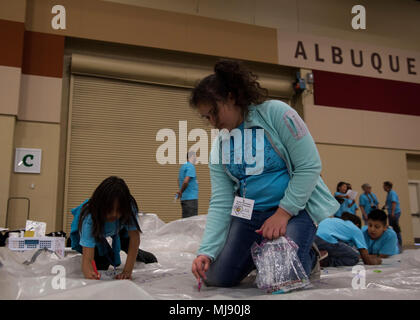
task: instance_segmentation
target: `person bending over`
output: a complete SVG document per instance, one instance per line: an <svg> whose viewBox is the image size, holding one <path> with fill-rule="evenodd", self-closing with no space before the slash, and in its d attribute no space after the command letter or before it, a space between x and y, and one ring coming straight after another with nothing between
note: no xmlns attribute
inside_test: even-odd
<svg viewBox="0 0 420 320"><path fill-rule="evenodd" d="M327 257L321 260L321 267L327 267L350 266L356 265L361 257L364 263L364 264L371 265L381 264L381 259L368 253L368 247L362 232L360 229L361 225L361 221L359 217L347 212L343 212L340 218L329 218L324 220L319 224L315 239L315 242L322 254L324 250L328 253Z"/></svg>
<svg viewBox="0 0 420 320"><path fill-rule="evenodd" d="M205 230L196 258L192 265L192 271L197 280L203 279L208 286L231 287L237 285L255 268L250 249L254 242L260 243L263 238L270 240L286 235L299 246L297 254L307 275L310 276L317 265L317 252L312 247L317 224L338 210L339 205L330 192L320 176L322 167L318 151L306 125L295 110L282 101L267 99L267 91L260 86L255 75L237 61L223 60L215 64L214 73L202 79L192 91L190 102L193 107L216 128L222 130L213 143L209 165L212 191Z"/></svg>
<svg viewBox="0 0 420 320"><path fill-rule="evenodd" d="M82 271L86 279L98 279L98 275L94 270L92 263L93 259L98 270L107 270L111 264L115 267L121 265L120 254L121 249L127 253L127 259L122 272L116 275L116 279L131 279L132 271L136 261L148 263L158 262L156 257L151 253L139 249L141 231L137 220L138 208L137 203L123 179L112 176L103 181L95 190L92 196L70 212L74 215L71 227L70 239L72 248L82 254ZM113 239L111 248L107 238Z"/></svg>

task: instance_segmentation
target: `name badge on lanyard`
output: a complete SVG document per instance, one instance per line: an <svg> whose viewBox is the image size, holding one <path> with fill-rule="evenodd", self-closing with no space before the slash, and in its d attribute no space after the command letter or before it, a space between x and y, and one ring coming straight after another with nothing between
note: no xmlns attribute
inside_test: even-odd
<svg viewBox="0 0 420 320"><path fill-rule="evenodd" d="M246 198L246 181L245 179L244 186L244 192L243 197L235 196L234 203L233 203L231 215L237 217L249 220L251 220L255 200L249 199Z"/></svg>

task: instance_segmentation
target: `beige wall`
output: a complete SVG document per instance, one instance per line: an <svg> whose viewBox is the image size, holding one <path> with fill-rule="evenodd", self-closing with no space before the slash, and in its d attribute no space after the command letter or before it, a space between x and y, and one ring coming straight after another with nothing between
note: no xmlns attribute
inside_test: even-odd
<svg viewBox="0 0 420 320"><path fill-rule="evenodd" d="M18 120L37 121L56 123L60 123L60 113L62 89L62 79L60 78L42 76L34 75L22 74L21 79L20 101L18 113Z"/></svg>
<svg viewBox="0 0 420 320"><path fill-rule="evenodd" d="M345 146L331 145L318 143L317 145L320 153L323 165L323 170L322 174L331 192L335 192L337 183L343 181L351 183L354 190L360 193L362 184L366 182L371 184L374 192L378 197L381 207L385 204L386 194L381 186L385 180L393 181L394 189L399 196L401 206L402 214L400 222L404 244L413 244L412 227L412 222L409 207L407 162L405 151L386 149Z"/></svg>
<svg viewBox="0 0 420 320"><path fill-rule="evenodd" d="M26 26L28 30L85 38L184 51L276 63L276 30L341 39L400 49L420 51L420 42L412 40L420 38L419 20L420 4L415 1L389 1L385 3L379 0L362 1L358 3L365 5L367 12L367 30L352 30L351 25L353 0L228 0L113 0L105 1L63 0L59 3L65 6L68 17L72 18L73 23L68 23L66 30L52 30L51 25L51 7L56 4L53 0L34 1L28 0Z"/></svg>
<svg viewBox="0 0 420 320"><path fill-rule="evenodd" d="M276 29L270 28L228 21L147 8L142 8L95 0L63 0L59 3L65 7L67 16L71 18L72 23L68 23L65 30L55 30L51 28L51 7L57 3L53 0L33 1L28 1L28 13L25 26L28 30L65 36L158 48L236 58L254 61L277 63Z"/></svg>
<svg viewBox="0 0 420 320"><path fill-rule="evenodd" d="M408 156L407 154L407 161L408 175L408 179L412 180L416 180L420 181L420 155L409 154Z"/></svg>
<svg viewBox="0 0 420 320"><path fill-rule="evenodd" d="M6 0L0 0L0 19L8 20L12 21L23 22L25 21L26 0L12 0L14 1Z"/></svg>
<svg viewBox="0 0 420 320"><path fill-rule="evenodd" d="M321 36L365 42L372 44L411 50L420 50L420 42L412 39L420 39L419 17L420 3L413 0L397 1L367 0L356 1L350 0L220 0L104 0L108 2L114 2L196 15L274 28L279 28L283 31L292 31ZM364 5L366 9L367 23L367 29L356 31L351 28L351 8L357 4Z"/></svg>
<svg viewBox="0 0 420 320"><path fill-rule="evenodd" d="M6 219L7 201L9 196L10 180L10 174L12 166L14 156L13 147L13 137L15 125L15 116L10 116L0 115L0 182L0 227L6 227Z"/></svg>
<svg viewBox="0 0 420 320"><path fill-rule="evenodd" d="M17 115L18 111L19 103L19 98L21 86L20 84L21 80L21 68L5 66L0 66L0 94L1 100L0 109L0 113L3 114Z"/></svg>
<svg viewBox="0 0 420 320"><path fill-rule="evenodd" d="M419 137L420 131L420 117L416 116L402 115L378 112L366 111L306 104L304 108L304 116L316 141L324 143L333 143L349 145L380 147L409 150L420 150L420 141Z"/></svg>
<svg viewBox="0 0 420 320"><path fill-rule="evenodd" d="M28 197L31 201L31 206L30 219L38 221L43 221L47 223L47 232L56 231L56 213L57 191L58 169L59 145L59 140L60 128L59 124L55 124L35 122L17 121L16 123L14 147L37 148L42 149L42 161L40 174L33 174L11 173L10 196ZM10 215L15 226L20 227L26 218L26 204L22 201L18 201L12 208ZM31 184L34 184L34 189L31 188Z"/></svg>

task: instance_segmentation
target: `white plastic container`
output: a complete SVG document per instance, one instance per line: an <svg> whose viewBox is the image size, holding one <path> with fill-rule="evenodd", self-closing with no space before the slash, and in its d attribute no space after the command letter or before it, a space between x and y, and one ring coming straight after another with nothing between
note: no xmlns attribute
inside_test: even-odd
<svg viewBox="0 0 420 320"><path fill-rule="evenodd" d="M9 238L17 238L21 235L20 234L19 232L9 232Z"/></svg>
<svg viewBox="0 0 420 320"><path fill-rule="evenodd" d="M8 248L13 251L24 251L36 249L41 249L45 248L54 252L61 257L64 257L65 241L65 237L8 237Z"/></svg>

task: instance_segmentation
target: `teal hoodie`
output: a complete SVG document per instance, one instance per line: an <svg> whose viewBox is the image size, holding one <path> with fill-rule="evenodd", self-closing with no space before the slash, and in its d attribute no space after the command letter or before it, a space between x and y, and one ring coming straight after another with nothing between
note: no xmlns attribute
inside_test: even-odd
<svg viewBox="0 0 420 320"><path fill-rule="evenodd" d="M339 205L320 176L322 166L319 154L314 141L305 124L296 111L285 103L278 100L269 100L259 105L251 105L244 123L244 128L259 127L264 129L265 134L280 157L285 161L291 179L283 197L278 205L294 217L296 215L305 208L316 225L324 219L333 215L338 210ZM205 255L214 260L223 248L228 234L231 218L231 211L235 195L239 187L239 181L231 175L222 161L222 135L218 135L212 146L209 165L211 182L211 196L206 225L200 247L197 255Z"/></svg>

